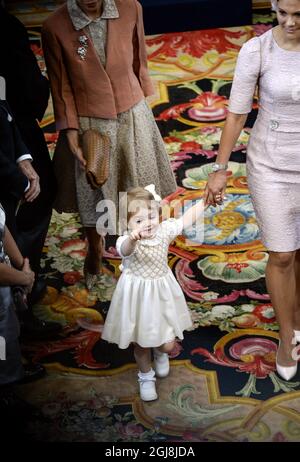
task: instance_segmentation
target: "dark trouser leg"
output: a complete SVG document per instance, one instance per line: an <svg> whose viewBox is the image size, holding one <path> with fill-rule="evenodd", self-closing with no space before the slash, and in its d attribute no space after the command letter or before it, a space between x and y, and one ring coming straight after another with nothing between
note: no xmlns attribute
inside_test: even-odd
<svg viewBox="0 0 300 462"><path fill-rule="evenodd" d="M37 199L31 203L26 203L22 204L18 212L16 220L18 233L17 240L21 251L23 255L28 257L33 270L37 275L40 270L40 260L51 217L52 207L56 192L56 182L52 164L42 130L35 121L26 122L22 120L19 124L22 137L30 152L33 158L33 166L40 178L41 192Z"/></svg>
<svg viewBox="0 0 300 462"><path fill-rule="evenodd" d="M6 217L6 225L10 231L15 240L17 241L17 229L16 218L15 214L18 203L18 200L16 199L12 196L8 197L1 197L1 203L5 211Z"/></svg>
<svg viewBox="0 0 300 462"><path fill-rule="evenodd" d="M21 205L17 214L16 221L16 240L23 255L29 258L30 264L32 269L36 275L35 283L32 291L28 298L29 306L29 310L25 311L21 316L22 326L22 332L32 336L36 336L41 337L54 334L62 329L58 323L46 323L37 319L33 316L32 307L43 295L46 289L46 285L45 281L38 277L40 270L40 263L42 252L52 213L52 205L55 198L56 190L56 181L52 164L42 130L35 120L26 120L17 120L21 135L33 158L33 166L39 176L40 180L41 191L38 197L31 203L26 202Z"/></svg>
<svg viewBox="0 0 300 462"><path fill-rule="evenodd" d="M51 213L41 217L39 224L31 229L25 229L21 230L19 226L19 222L17 220L18 232L18 236L17 241L22 255L29 258L31 267L35 273L37 278L40 271L40 262L45 241L51 217Z"/></svg>

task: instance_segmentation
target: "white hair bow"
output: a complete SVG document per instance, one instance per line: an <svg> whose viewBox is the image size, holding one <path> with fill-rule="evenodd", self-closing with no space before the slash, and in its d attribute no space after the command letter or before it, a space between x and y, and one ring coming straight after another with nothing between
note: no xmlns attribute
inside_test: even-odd
<svg viewBox="0 0 300 462"><path fill-rule="evenodd" d="M146 186L144 189L151 193L156 201L160 202L162 200L160 196L156 193L155 186L154 184L149 184L151 185Z"/></svg>
<svg viewBox="0 0 300 462"><path fill-rule="evenodd" d="M278 0L271 0L272 8L273 11L277 11L277 8L278 4L277 6Z"/></svg>

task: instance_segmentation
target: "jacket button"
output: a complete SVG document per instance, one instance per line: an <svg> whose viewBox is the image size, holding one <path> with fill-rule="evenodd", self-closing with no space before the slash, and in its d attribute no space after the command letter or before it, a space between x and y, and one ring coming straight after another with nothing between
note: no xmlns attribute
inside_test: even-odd
<svg viewBox="0 0 300 462"><path fill-rule="evenodd" d="M279 122L276 120L270 120L270 127L272 130L276 130L279 126Z"/></svg>

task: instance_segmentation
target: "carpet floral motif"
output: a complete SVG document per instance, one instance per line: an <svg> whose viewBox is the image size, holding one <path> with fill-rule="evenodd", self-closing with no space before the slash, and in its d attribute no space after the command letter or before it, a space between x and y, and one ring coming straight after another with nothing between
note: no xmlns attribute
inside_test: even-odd
<svg viewBox="0 0 300 462"><path fill-rule="evenodd" d="M266 291L264 276L268 256L259 239L259 232L247 185L246 168L246 148L257 111L257 102L255 97L252 111L233 151L229 166L226 199L222 207L206 209L202 242L198 241L194 227L178 238L170 245L169 264L184 292L194 321L194 326L176 346L171 355L171 373L168 379L158 381L159 401L149 404L141 402L137 394L136 371L132 350L120 351L101 340L102 327L120 271L120 259L115 248L115 238L109 237L106 243L103 272L96 289L89 293L84 286L82 269L87 247L78 216L54 212L44 250L43 270L48 286L47 294L35 307L35 314L42 319L60 322L64 329L58 338L50 341L24 343L24 354L46 365L49 374L42 387L37 383L31 388L24 386L22 392L40 407L41 421L32 422L28 431L34 439L62 441L300 441L300 375L296 376L293 382L287 382L276 375L277 326L274 311ZM202 197L210 163L215 160L228 107L231 84L238 53L243 43L270 28L269 11L258 10L255 26L166 34L147 37L149 68L155 87L155 94L149 100L164 141L178 185L177 192L168 200L193 201ZM42 124L50 153L54 152L57 135L55 131L51 100ZM32 46L42 70L46 72L40 40L40 26L33 20L29 29Z"/></svg>

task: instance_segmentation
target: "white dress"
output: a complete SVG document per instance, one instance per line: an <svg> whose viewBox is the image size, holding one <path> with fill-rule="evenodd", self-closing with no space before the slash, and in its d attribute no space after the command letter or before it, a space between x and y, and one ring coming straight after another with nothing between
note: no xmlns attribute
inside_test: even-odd
<svg viewBox="0 0 300 462"><path fill-rule="evenodd" d="M183 340L183 331L192 326L192 321L184 295L168 264L168 250L170 242L178 235L182 233L183 225L182 219L169 219L161 223L153 239L143 239L137 242L134 252L128 258L122 255L121 246L128 236L122 236L118 238L116 246L119 253L123 258L121 267L122 273L117 284L106 319L102 335L102 339L118 344L119 348L126 349L132 341L145 348L156 347L173 340L177 337Z"/></svg>

